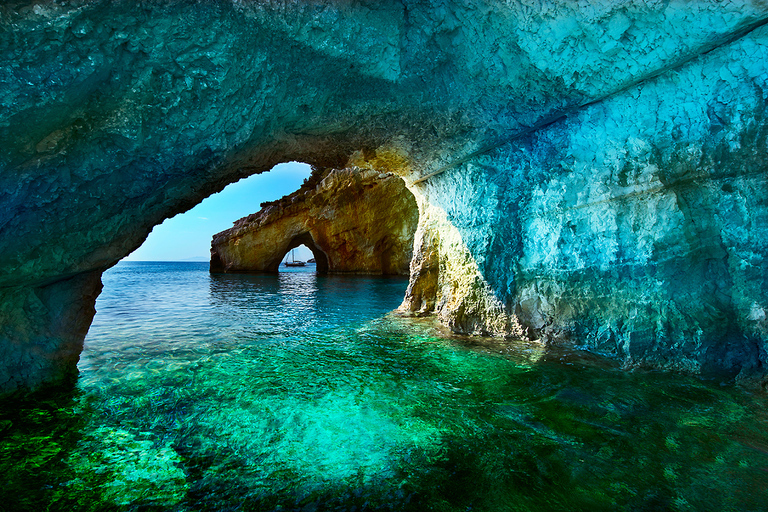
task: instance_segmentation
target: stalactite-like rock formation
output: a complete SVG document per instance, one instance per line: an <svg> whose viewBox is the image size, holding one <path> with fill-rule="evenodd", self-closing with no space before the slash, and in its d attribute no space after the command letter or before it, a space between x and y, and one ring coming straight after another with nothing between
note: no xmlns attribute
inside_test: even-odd
<svg viewBox="0 0 768 512"><path fill-rule="evenodd" d="M261 211L237 221L233 228L214 235L211 250L211 272L261 271L276 272L287 251L304 244L314 253L318 272L345 272L394 275L408 275L413 249L413 238L418 220L418 209L413 196L399 177L374 171L350 168L339 170L331 170L312 177L306 187L272 204L265 205Z"/></svg>
<svg viewBox="0 0 768 512"><path fill-rule="evenodd" d="M505 334L582 346L636 364L745 377L765 374L768 361L768 193L766 150L768 142L768 7L763 1L684 1L400 2L310 2L74 0L66 3L13 1L0 6L0 319L0 391L36 387L71 375L98 289L98 274L140 245L153 226L236 180L292 159L331 169L350 166L400 174L417 200L419 215L409 289L402 310L437 316L456 331Z"/></svg>

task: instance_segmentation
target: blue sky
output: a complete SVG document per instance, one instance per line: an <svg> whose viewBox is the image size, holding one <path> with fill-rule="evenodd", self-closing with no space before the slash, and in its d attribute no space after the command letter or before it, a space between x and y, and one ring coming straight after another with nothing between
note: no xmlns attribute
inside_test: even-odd
<svg viewBox="0 0 768 512"><path fill-rule="evenodd" d="M198 205L185 213L177 215L155 227L142 246L123 260L130 261L181 261L197 258L209 259L211 238L215 233L231 227L233 222L240 218L260 210L260 202L277 199L298 189L311 172L309 165L296 162L291 162L277 165L269 172L249 177L229 185L221 192L210 196ZM310 251L302 245L296 252L296 259L306 260L312 257Z"/></svg>

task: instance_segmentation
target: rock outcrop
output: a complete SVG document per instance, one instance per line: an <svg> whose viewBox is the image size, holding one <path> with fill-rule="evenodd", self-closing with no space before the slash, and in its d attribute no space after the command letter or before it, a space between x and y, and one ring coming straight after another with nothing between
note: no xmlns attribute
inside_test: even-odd
<svg viewBox="0 0 768 512"><path fill-rule="evenodd" d="M299 191L265 206L258 212L235 222L233 227L213 236L211 250L211 272L246 272L251 271L276 272L283 258L290 250L303 244L313 252L319 272L340 272L397 275L409 275L409 267L413 251L414 234L418 221L418 210L414 197L407 189L402 179L392 174L352 168L342 170L316 171Z"/></svg>
<svg viewBox="0 0 768 512"><path fill-rule="evenodd" d="M420 208L410 283L403 310L436 314L456 331L505 334L582 346L636 364L734 376L765 375L768 362L768 161L768 6L761 0L480 2L465 0L442 1L310 2L74 0L66 3L13 0L0 6L0 298L0 391L35 387L71 376L98 289L98 274L140 245L152 227L234 181L292 159L327 168L357 167L402 175Z"/></svg>

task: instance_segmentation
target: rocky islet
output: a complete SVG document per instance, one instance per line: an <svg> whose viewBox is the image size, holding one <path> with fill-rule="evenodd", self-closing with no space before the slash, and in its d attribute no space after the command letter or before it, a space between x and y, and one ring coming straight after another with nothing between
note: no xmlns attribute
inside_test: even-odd
<svg viewBox="0 0 768 512"><path fill-rule="evenodd" d="M299 245L306 245L313 253L319 273L335 272L394 275L408 275L418 214L416 202L402 180L394 175L353 168L338 170L315 170L300 190L281 199L264 205L260 211L235 222L233 228L214 235L211 250L211 272L276 272L286 253Z"/></svg>

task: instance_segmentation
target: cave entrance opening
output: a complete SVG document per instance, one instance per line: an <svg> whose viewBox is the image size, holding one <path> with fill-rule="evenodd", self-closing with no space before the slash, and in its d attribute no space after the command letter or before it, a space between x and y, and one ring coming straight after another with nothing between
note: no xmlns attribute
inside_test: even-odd
<svg viewBox="0 0 768 512"><path fill-rule="evenodd" d="M314 241L310 233L306 232L293 238L289 244L285 253L281 259L281 264L279 268L282 271L292 267L284 263L290 262L294 259L309 263L307 267L315 269L318 273L328 273L329 267L327 255ZM309 262L309 260L314 260L314 262ZM294 254L292 258L292 251Z"/></svg>
<svg viewBox="0 0 768 512"><path fill-rule="evenodd" d="M310 176L312 171L310 165L302 162L288 162L276 165L270 170L259 174L255 174L230 184L221 191L206 198L191 209L166 220L155 227L141 246L123 260L125 261L209 261L212 235L231 227L233 222L258 210L260 203L281 198L297 190Z"/></svg>

